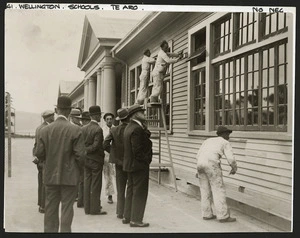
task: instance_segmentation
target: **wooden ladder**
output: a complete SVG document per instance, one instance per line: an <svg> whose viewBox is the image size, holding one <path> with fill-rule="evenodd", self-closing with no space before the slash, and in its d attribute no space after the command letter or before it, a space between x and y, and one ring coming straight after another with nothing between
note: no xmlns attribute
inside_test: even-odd
<svg viewBox="0 0 300 238"><path fill-rule="evenodd" d="M158 183L161 184L161 171L165 168L170 168L172 172L173 181L174 181L175 190L177 193L177 185L175 173L169 141L165 115L164 111L164 107L162 103L145 103L148 112L148 109L155 109L157 113L155 114L160 116L157 116L159 117L154 119L152 118L147 118L147 123L148 121L149 126L148 128L151 133L151 138L149 139L157 139L158 141L158 152L153 152L153 155L157 155L158 157L158 163L152 163L150 164L150 168L158 168ZM169 161L170 162L164 163L161 162L161 141L162 131L164 131L167 145ZM161 118L162 120L162 127L161 124ZM156 133L155 137L154 133Z"/></svg>

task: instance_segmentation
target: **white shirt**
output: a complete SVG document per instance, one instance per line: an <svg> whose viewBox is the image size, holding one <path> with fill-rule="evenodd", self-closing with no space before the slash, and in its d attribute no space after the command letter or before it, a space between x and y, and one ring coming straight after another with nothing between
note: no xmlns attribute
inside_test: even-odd
<svg viewBox="0 0 300 238"><path fill-rule="evenodd" d="M236 165L236 161L234 157L232 148L229 142L223 138L218 136L219 137L210 138L205 140L199 150L196 157L197 159L197 165L205 165L209 162L207 161L212 161L218 163L220 163L220 159L224 154L230 166L231 165Z"/></svg>
<svg viewBox="0 0 300 238"><path fill-rule="evenodd" d="M110 128L114 127L114 125L110 126L112 127L109 127L105 124L102 129L103 129L103 134L104 140L109 133L110 131ZM107 161L108 163L109 157L109 153L105 151L104 150L105 156L105 161Z"/></svg>
<svg viewBox="0 0 300 238"><path fill-rule="evenodd" d="M171 59L161 48L158 53L157 59L153 71L162 72L164 71L166 64L174 63L178 61L177 57L176 59Z"/></svg>
<svg viewBox="0 0 300 238"><path fill-rule="evenodd" d="M151 57L149 57L145 55L144 56L142 60L142 71L149 71L150 69L150 64L155 62L155 59Z"/></svg>

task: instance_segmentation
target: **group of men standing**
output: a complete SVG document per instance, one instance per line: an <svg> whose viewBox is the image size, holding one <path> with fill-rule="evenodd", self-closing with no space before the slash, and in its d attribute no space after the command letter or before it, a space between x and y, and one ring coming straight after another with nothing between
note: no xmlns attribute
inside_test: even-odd
<svg viewBox="0 0 300 238"><path fill-rule="evenodd" d="M124 224L128 224L132 227L147 227L149 223L143 223L143 219L148 193L149 165L152 159L152 143L150 139L150 133L145 125L144 109L137 104L129 108L122 108L117 111L118 115L116 119L121 121L119 126L113 127L112 122L115 116L110 113L104 115L107 127L101 128L99 124L101 117L101 110L99 106L90 106L88 116L85 112L80 115L71 106L71 99L65 95L58 98L56 109L57 118L54 122L54 112L47 111L43 115L46 125L36 130L36 139L33 151L37 165L43 178L38 180L45 192L39 189L45 201L43 205L39 200L40 212L45 212L44 221L44 232L58 232L60 227L60 232L70 232L74 213L73 206L77 197L77 207L84 207L85 214L96 215L103 215L107 214L102 208L100 199L102 184L102 171L107 170L105 177L113 175L114 169L111 163L115 163L117 192L117 217L121 219ZM106 183L108 202L113 204L112 195L114 193L112 180L106 179L108 183ZM61 202L61 217L59 226L59 206ZM125 196L126 183L128 188ZM51 116L52 120L47 120Z"/></svg>
<svg viewBox="0 0 300 238"><path fill-rule="evenodd" d="M40 212L45 213L44 222L44 232L59 232L59 204L61 204L60 232L71 232L71 227L73 216L73 205L77 198L77 207L84 207L85 214L96 215L103 215L108 214L102 208L100 199L102 186L102 173L104 174L106 195L109 203L113 203L112 195L114 194L113 175L116 175L117 201L117 218L122 219L123 224L128 224L132 227L147 227L150 223L144 223L143 219L147 200L149 183L149 166L152 160L152 143L150 139L151 134L147 127L143 107L139 104L143 104L147 94L148 82L150 75L150 64L156 62L152 74L154 83L149 103L159 103L158 98L162 90L162 82L168 65L179 61L183 57L183 53L168 53L169 46L167 42L163 41L156 60L150 57L151 53L148 49L144 52L144 57L142 61L142 72L140 76L140 90L134 105L128 108L120 108L117 112L116 120L120 121L118 126L113 126L114 114L110 113L104 114L105 125L101 128L99 124L102 114L100 106L91 106L88 111L83 112L79 109L72 109L70 97L64 96L59 97L55 111L58 118L54 121L54 111L45 111L42 115L44 121L42 125L37 128L33 153L38 170L38 203ZM226 201L226 197L220 164L220 158L225 155L232 169L230 174L236 174L237 167L229 141L229 136L232 131L221 125L217 130L218 137L207 139L202 145L197 154L197 168L200 186L202 214L204 220L217 219L221 222L233 222L237 219L230 217ZM214 215L211 206L214 202L217 215Z"/></svg>

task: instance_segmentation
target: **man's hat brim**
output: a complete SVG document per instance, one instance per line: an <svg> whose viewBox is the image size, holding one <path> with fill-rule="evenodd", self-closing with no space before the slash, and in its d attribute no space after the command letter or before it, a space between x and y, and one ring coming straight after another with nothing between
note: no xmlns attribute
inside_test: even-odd
<svg viewBox="0 0 300 238"><path fill-rule="evenodd" d="M85 120L91 120L91 118L87 117L75 116L73 117L78 119Z"/></svg>

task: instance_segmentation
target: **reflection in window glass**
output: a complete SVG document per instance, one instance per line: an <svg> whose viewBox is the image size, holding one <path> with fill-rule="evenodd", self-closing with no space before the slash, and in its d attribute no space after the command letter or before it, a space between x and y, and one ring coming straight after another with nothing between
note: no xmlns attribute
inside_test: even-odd
<svg viewBox="0 0 300 238"><path fill-rule="evenodd" d="M231 49L231 23L231 14L229 14L218 22L214 24L214 55L217 56L224 53L229 52Z"/></svg>
<svg viewBox="0 0 300 238"><path fill-rule="evenodd" d="M255 34L256 28L255 30L257 20L258 18L258 13L250 13L245 12L241 13L235 13L234 16L235 27L234 28L235 47L240 47L249 43L251 43L255 41L256 40L254 32Z"/></svg>
<svg viewBox="0 0 300 238"><path fill-rule="evenodd" d="M233 58L214 66L217 73L215 76L215 95L214 99L215 119L215 126L224 125L241 130L286 130L287 116L287 88L286 69L287 65L286 58L286 41L281 41L269 46L269 48L259 49L254 53L249 53L242 55L238 58ZM230 74L233 67L235 70L234 74ZM217 77L224 74L225 78ZM281 63L279 58L284 59ZM246 68L242 67L247 64Z"/></svg>
<svg viewBox="0 0 300 238"><path fill-rule="evenodd" d="M286 17L286 13L261 13L260 20L261 32L261 36L263 39L278 33L283 32L287 30Z"/></svg>
<svg viewBox="0 0 300 238"><path fill-rule="evenodd" d="M205 97L206 91L205 93L206 88L205 69L206 68L202 68L198 70L193 72L193 78L194 98L194 123L195 129L204 129L205 127Z"/></svg>

